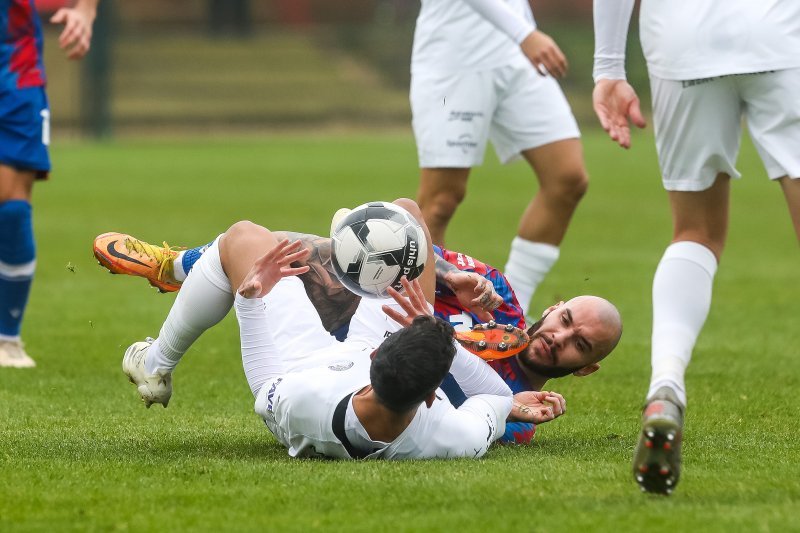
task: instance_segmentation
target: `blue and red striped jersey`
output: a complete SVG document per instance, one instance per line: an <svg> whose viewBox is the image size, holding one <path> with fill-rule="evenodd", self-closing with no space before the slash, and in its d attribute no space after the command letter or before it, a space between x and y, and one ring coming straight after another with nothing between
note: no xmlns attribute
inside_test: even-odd
<svg viewBox="0 0 800 533"><path fill-rule="evenodd" d="M512 288L503 274L493 267L464 254L447 250L434 245L435 253L461 270L477 273L491 282L495 290L503 299L503 303L493 314L495 321L502 324L511 324L524 329L526 325L524 315ZM456 297L447 287L437 284L434 311L435 315L449 322L457 329L468 329L481 321L476 316L464 310ZM532 388L515 357L488 362L509 386L513 393L531 390ZM535 424L514 422L506 424L506 431L500 442L526 444L533 438L535 431ZM448 377L442 385L452 404L459 406L466 398L453 378Z"/></svg>
<svg viewBox="0 0 800 533"><path fill-rule="evenodd" d="M43 60L43 40L41 24L35 7L34 0L0 0L0 82L4 89L20 89L44 86L46 82Z"/></svg>

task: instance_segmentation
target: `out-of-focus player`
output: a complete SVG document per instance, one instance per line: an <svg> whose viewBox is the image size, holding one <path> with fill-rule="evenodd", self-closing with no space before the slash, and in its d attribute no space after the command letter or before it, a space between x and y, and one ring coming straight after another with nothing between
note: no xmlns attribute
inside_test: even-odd
<svg viewBox="0 0 800 533"><path fill-rule="evenodd" d="M638 444L633 461L633 474L644 492L671 493L680 476L683 421L686 399L684 375L711 304L712 284L727 236L730 180L741 176L735 167L743 118L770 177L782 187L796 233L800 239L800 103L800 3L795 0L700 0L689 3L678 0L642 0L640 16L640 36L650 75L656 143L663 183L667 190L673 217L674 235L658 266L653 283L652 375ZM645 126L635 91L626 81L624 67L626 36L634 0L594 0L594 14L596 39L593 104L601 123L612 139L627 149L630 145L629 120L639 127Z"/></svg>
<svg viewBox="0 0 800 533"><path fill-rule="evenodd" d="M560 246L573 213L588 186L588 176L584 164L579 130L568 103L556 80L566 74L568 62L554 40L537 28L528 0L422 0L415 30L412 55L410 96L413 126L421 171L417 199L436 245L444 245L447 225L467 192L467 183L471 168L482 164L487 143L490 139L502 163L523 157L538 178L539 189L521 216L504 271L513 284L523 310L527 313L533 293L558 258Z"/></svg>
<svg viewBox="0 0 800 533"><path fill-rule="evenodd" d="M0 367L32 368L36 363L26 352L21 341L20 332L36 264L36 255L31 206L33 184L37 180L46 179L50 168L48 149L50 134L50 113L45 87L42 31L34 0L6 0L0 3ZM65 25L58 42L70 59L79 59L88 53L98 0L78 0L73 8L59 9L50 22Z"/></svg>

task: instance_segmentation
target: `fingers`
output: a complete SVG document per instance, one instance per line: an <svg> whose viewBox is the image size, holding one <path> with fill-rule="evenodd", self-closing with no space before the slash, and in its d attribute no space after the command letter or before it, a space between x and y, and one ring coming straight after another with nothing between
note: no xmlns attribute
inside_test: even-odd
<svg viewBox="0 0 800 533"><path fill-rule="evenodd" d="M384 313L397 323L404 327L409 325L412 321L412 317L407 316L400 313L393 308L387 305L383 305L382 309Z"/></svg>
<svg viewBox="0 0 800 533"><path fill-rule="evenodd" d="M256 280L245 280L242 284L238 290L239 294L244 297L250 299L258 297L261 291L262 287L261 283Z"/></svg>
<svg viewBox="0 0 800 533"><path fill-rule="evenodd" d="M640 128L646 127L646 121L643 115L640 107L640 103L638 97L630 103L628 110L628 114L630 117L633 124Z"/></svg>
<svg viewBox="0 0 800 533"><path fill-rule="evenodd" d="M566 401L562 395L558 393L550 391L542 391L545 395L543 401L547 403L551 406L553 411L554 417L558 417L566 413Z"/></svg>
<svg viewBox="0 0 800 533"><path fill-rule="evenodd" d="M71 59L78 59L82 57L89 51L91 40L92 31L91 24L87 22L84 16L76 10L68 8L62 8L56 12L50 20L53 23L66 25L59 37L59 45L63 50L67 51L67 57Z"/></svg>
<svg viewBox="0 0 800 533"><path fill-rule="evenodd" d="M568 66L566 58L560 48L553 43L553 45L543 51L541 60L543 65L546 70L545 75L548 71L554 78L563 78L567 72ZM541 70L538 69L541 75Z"/></svg>

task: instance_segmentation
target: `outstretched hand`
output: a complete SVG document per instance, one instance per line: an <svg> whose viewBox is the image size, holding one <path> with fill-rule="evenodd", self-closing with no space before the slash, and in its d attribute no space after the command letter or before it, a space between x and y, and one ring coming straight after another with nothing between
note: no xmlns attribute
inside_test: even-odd
<svg viewBox="0 0 800 533"><path fill-rule="evenodd" d="M539 424L547 422L556 418L562 415L566 412L566 402L563 396L559 393L547 391L524 391L514 395L514 404L511 412L508 417L508 420L514 422L527 422Z"/></svg>
<svg viewBox="0 0 800 533"><path fill-rule="evenodd" d="M641 111L639 98L630 84L624 80L617 80L604 79L598 80L593 91L593 106L603 128L609 135L611 139L624 148L629 148L631 144L629 121L641 129L647 125Z"/></svg>
<svg viewBox="0 0 800 533"><path fill-rule="evenodd" d="M399 324L404 327L409 326L415 317L423 315L431 315L431 312L419 281L415 279L410 283L404 275L400 280L405 292L405 296L390 286L387 290L389 294L400 306L406 314L405 315L387 305L383 305L382 309L386 315Z"/></svg>
<svg viewBox="0 0 800 533"><path fill-rule="evenodd" d="M492 312L504 303L502 297L495 292L493 284L481 275L473 272L455 271L446 275L445 281L460 303L466 310L475 315L483 322L487 322L493 319Z"/></svg>
<svg viewBox="0 0 800 533"><path fill-rule="evenodd" d="M244 297L249 299L263 297L284 277L303 274L309 270L309 266L291 267L292 262L306 260L311 250L302 247L302 242L296 241L291 243L285 238L255 262L244 278L237 292Z"/></svg>
<svg viewBox="0 0 800 533"><path fill-rule="evenodd" d="M90 49L92 34L92 25L96 15L96 10L92 7L75 7L73 8L61 8L50 18L50 22L56 24L64 24L64 28L59 38L59 46L66 52L68 59L79 59L85 56Z"/></svg>

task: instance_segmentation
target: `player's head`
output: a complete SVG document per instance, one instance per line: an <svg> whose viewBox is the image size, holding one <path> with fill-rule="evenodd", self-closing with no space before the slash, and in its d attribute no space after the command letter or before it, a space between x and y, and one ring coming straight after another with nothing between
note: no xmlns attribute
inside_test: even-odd
<svg viewBox="0 0 800 533"><path fill-rule="evenodd" d="M439 386L449 370L456 350L453 341L453 329L450 324L431 316L419 316L414 319L411 325L396 332L382 342L374 354L370 370L370 379L374 392L382 404L394 412L402 413L416 407L429 396Z"/></svg>
<svg viewBox="0 0 800 533"><path fill-rule="evenodd" d="M619 341L622 331L621 317L615 306L605 299L594 296L579 296L566 302L561 302L547 309L541 320L531 326L528 331L532 341L527 349L519 354L519 362L530 370L544 377L555 378L573 374L579 376L585 376L599 369L599 362L613 350Z"/></svg>

